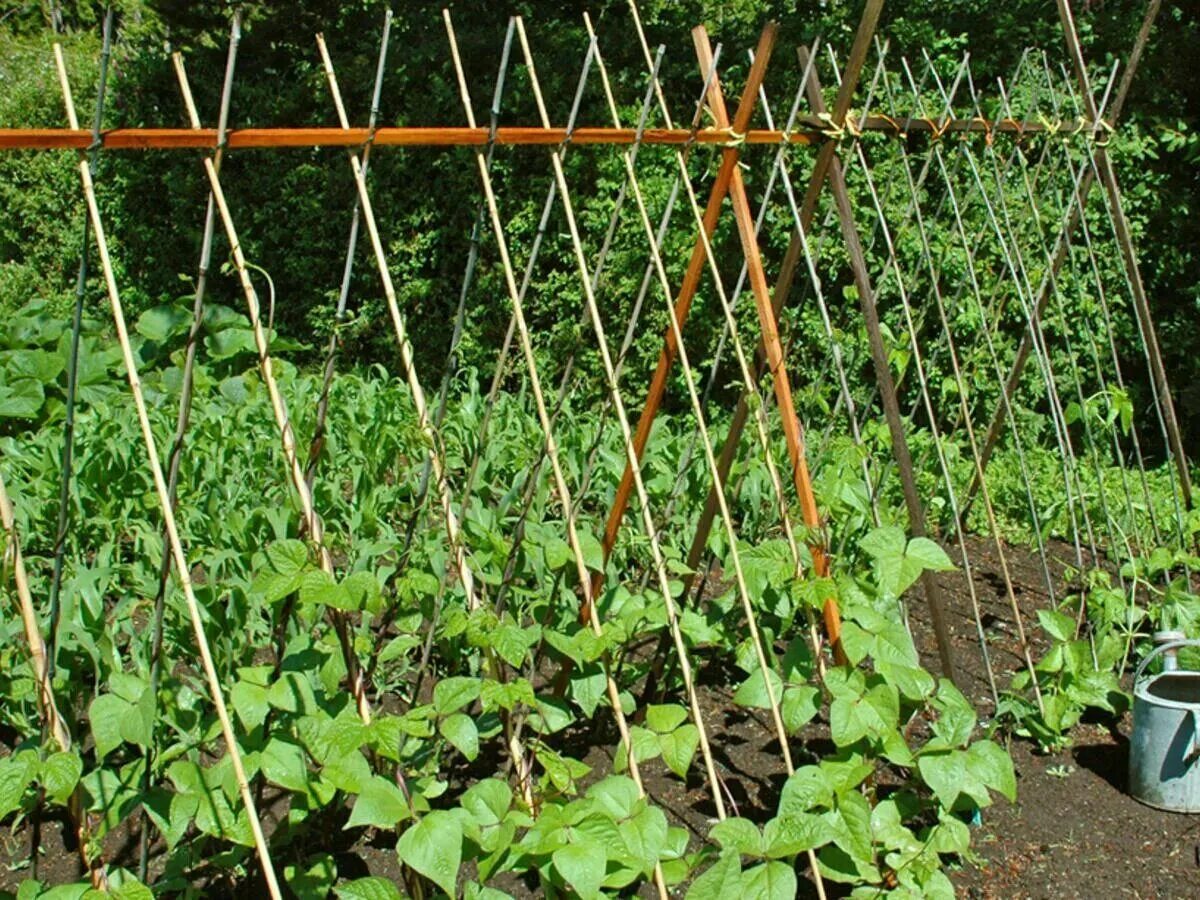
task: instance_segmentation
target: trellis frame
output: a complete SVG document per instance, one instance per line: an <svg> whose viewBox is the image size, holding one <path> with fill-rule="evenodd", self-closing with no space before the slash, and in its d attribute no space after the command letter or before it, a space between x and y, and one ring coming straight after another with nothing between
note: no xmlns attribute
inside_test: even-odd
<svg viewBox="0 0 1200 900"><path fill-rule="evenodd" d="M301 470L294 436L270 374L269 342L259 320L256 294L241 253L217 172L221 152L246 147L345 146L358 192L344 284L347 283L360 213L367 225L413 396L419 397L417 418L430 440L430 462L456 567L473 609L476 603L434 425L444 408L444 387L438 415L431 419L414 372L411 351L366 187L366 160L371 146L467 146L474 149L486 198L482 207L490 218L502 258L515 323L532 382L539 381L531 334L520 310L525 284L518 290L497 202L492 188L487 156L498 145L546 146L550 150L556 186L569 226L586 302L605 363L610 399L623 433L627 468L608 518L603 546L606 558L612 552L631 492L638 492L645 531L654 553L665 604L674 609L657 543L657 532L639 472L647 437L677 353L694 406L713 481L706 509L691 548L703 550L709 528L719 513L736 548L735 534L724 485L749 411L748 397L765 368L772 377L777 411L783 423L793 475L793 484L810 534L820 531L823 526L808 475L805 444L801 423L793 404L784 361L787 351L778 333L778 321L802 260L813 267L811 249L806 244L825 182L828 180L861 305L876 378L876 389L883 405L904 490L912 534L924 534L924 510L914 479L898 391L887 357L876 308L877 281L874 286L858 224L855 222L839 150L848 136L863 168L869 172L857 131L881 131L896 135L925 132L936 139L946 135L986 134L992 163L997 164L991 143L994 134L1015 134L1018 137L1058 129L1062 123L1025 122L1006 117L991 123L977 116L968 119L864 116L856 129L849 108L869 49L883 0L868 0L832 113L825 110L816 72L800 53L814 116L800 117L798 129L749 129L754 104L767 105L762 85L774 36L769 25L755 57L736 113L731 122L725 107L714 56L702 28L693 33L702 74L708 70L705 92L717 126L711 129L680 129L672 126L639 21L639 36L651 67L651 87L662 105L666 128L647 128L643 120L635 130L621 127L589 20L590 54L595 53L614 122L611 128L576 127L555 128L551 124L533 70L524 24L518 18L517 29L531 76L543 127L477 127L447 12L446 20L461 95L470 124L465 128L376 128L380 78L377 78L370 125L365 130L351 127L340 98L328 51L317 37L341 126L336 129L225 129L228 111L228 76L217 130L202 129L179 62L177 64L192 129L101 130L99 111L92 132L81 132L72 106L59 52L61 82L67 100L71 129L0 130L0 149L74 150L199 148L214 151L204 162L211 189L195 308L202 312L204 278L212 236L213 206L221 213L247 299L261 363L271 394L292 480L301 500L304 523L320 551L324 569L333 571L321 539L321 523L311 503L312 464L307 472ZM572 211L562 156L567 143L620 146L653 263L670 309L670 326L637 431L633 432L625 414L617 381L624 352L615 365L610 357L595 298L595 285ZM732 429L718 463L705 427L705 416L683 343L686 315L708 262L719 280L710 240L725 197L729 192L763 338L755 372L750 372L738 346L747 394L742 395ZM679 293L671 306L670 286L639 188L632 155L643 143L679 147L678 159L686 174L685 150L695 145L720 147L724 159L703 215L691 198L700 223L693 253ZM768 286L758 246L758 230L738 163L741 147L747 144L773 144L782 147L821 145L802 205L795 211L795 226L773 293ZM1097 141L1089 157L1106 192L1115 235L1129 281L1158 406L1177 468L1178 485L1187 509L1193 508L1187 461L1118 183L1104 143ZM81 180L174 559L207 669L212 669L173 516L178 457L186 429L186 400L183 403L171 458L171 478L164 480L156 455L89 173L81 160ZM599 635L602 626L594 601L604 574L589 574L575 533L574 504L556 455L553 420L539 387L534 391L558 494L567 511L566 524L583 591L583 621ZM1102 117L1103 104L1097 105L1079 45L1068 0L1057 1L1086 116L1075 119L1075 128L1094 140L1112 125ZM976 477L961 508L955 510L959 533L975 491L981 491L998 548L999 536L990 503L984 469L1004 420L994 418L982 451L977 450L965 392L962 392L962 416L970 434ZM1093 171L1081 171L1070 200L1066 223L1059 235L1050 270L1054 273L1071 258L1070 232L1084 218L1084 201ZM725 815L720 783L704 736L704 727L688 673L688 654L675 624L673 634L704 754L717 815ZM1042 284L1029 321L1029 343L1009 378L1014 390L1025 360L1038 343L1038 319L1051 296L1056 297L1053 273ZM945 674L952 679L955 668L933 577L925 585ZM1113 107L1112 119L1118 114L1161 0L1152 1ZM240 773L240 787L247 786L214 672L206 672L235 767ZM255 826L255 839L270 891L278 895L266 843L247 792L242 793ZM825 626L837 658L842 661L837 604L826 604ZM610 698L622 737L628 747L628 734L614 677L605 669ZM827 546L814 542L810 548L817 576L828 574ZM961 384L953 338L939 295L940 321L947 338L956 376ZM0 511L6 512L4 528L14 534L11 511L0 481ZM522 783L528 783L516 738L509 741ZM907 315L910 311L894 249L891 257ZM722 306L737 346L736 322L722 290ZM906 168L920 230L921 211L912 172ZM739 569L736 571L751 628L754 616ZM1054 399L1068 455L1072 455L1059 401ZM878 206L880 230L890 248L891 242L882 206ZM1019 246L1011 264L1014 282L1023 268ZM363 719L369 721L369 707L363 708L364 687L355 688ZM779 736L789 772L792 766L785 733ZM195 327L189 337L188 366L195 357ZM784 526L790 532L784 495L778 497ZM640 791L643 788L631 753L630 766ZM1012 392L1005 384L1001 404L1008 407ZM925 402L929 404L919 361L917 370ZM380 77L386 52L387 24L379 64ZM22 594L22 606L31 606L27 583ZM760 429L764 453L770 455L766 432ZM933 272L934 261L925 241L925 258ZM36 669L38 656L31 631L29 637ZM661 871L655 873L660 893L665 892ZM779 726L777 702L771 697L772 712ZM1047 390L1054 393L1054 375L1047 377ZM345 287L339 300L339 317L345 306ZM917 340L911 317L908 319L914 348ZM1024 635L1021 636L1027 662L1032 667ZM760 665L767 666L756 636ZM326 373L332 373L332 343ZM163 564L163 582L166 581L170 563ZM1017 625L1022 621L1013 599ZM237 32L231 45L230 71ZM351 650L346 665L353 672Z"/></svg>

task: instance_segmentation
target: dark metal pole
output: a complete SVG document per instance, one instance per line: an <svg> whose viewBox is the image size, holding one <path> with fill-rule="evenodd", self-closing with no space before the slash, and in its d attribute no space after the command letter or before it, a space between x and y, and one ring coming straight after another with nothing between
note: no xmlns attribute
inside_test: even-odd
<svg viewBox="0 0 1200 900"><path fill-rule="evenodd" d="M60 596L67 537L71 522L70 514L79 354L81 337L81 324L88 272L88 245L90 241L90 222L86 210L83 219L80 257L76 285L67 373L58 515L53 554L53 567L49 593L49 628L47 654L47 679L54 678L60 611ZM93 143L89 152L89 167L94 177L99 147L111 51L114 10L110 6L105 13L97 90L92 130Z"/></svg>

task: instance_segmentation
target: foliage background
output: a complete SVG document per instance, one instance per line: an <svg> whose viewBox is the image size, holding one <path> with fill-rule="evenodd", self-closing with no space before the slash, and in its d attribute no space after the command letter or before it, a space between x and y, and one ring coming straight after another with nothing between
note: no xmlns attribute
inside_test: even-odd
<svg viewBox="0 0 1200 900"><path fill-rule="evenodd" d="M1146 280L1190 446L1200 439L1200 357L1192 350L1200 299L1195 217L1199 143L1194 130L1199 91L1190 70L1198 30L1196 3L1171 3L1162 11L1128 105L1119 161ZM278 291L278 329L316 350L331 326L354 188L339 150L233 153L224 177L249 258L270 271ZM466 151L388 150L373 157L373 193L423 371L440 372L479 190ZM247 3L231 120L234 126L328 124L334 121L312 35L327 34L352 120L365 121L384 2ZM185 153L125 154L103 156L98 179L126 301L133 313L187 295L197 256L205 186L197 157ZM580 14L587 8L598 20L602 49L629 121L641 99L645 72L624 1L583 3L544 0L511 4L451 2L478 114L485 120L508 14L525 15L553 117L564 121L586 41ZM170 0L120 0L119 32L105 126L183 125L183 114L163 42L184 50L203 118L214 121L221 81L231 5ZM734 93L762 23L775 17L783 30L767 85L781 116L799 75L790 49L819 35L841 50L849 47L860 3L756 0L716 3L649 0L641 5L651 42L666 41L665 79L676 118L688 118L698 84L688 29L701 21L724 46L726 92ZM40 297L66 316L78 260L80 205L68 154L8 154L0 162L0 316ZM1065 57L1054 4L1043 0L888 3L880 31L891 39L893 58L927 49L947 68L969 47L977 81L1007 77L1023 46L1045 46L1054 62ZM437 2L398 3L381 115L385 124L459 124L462 118ZM47 3L14 4L0 15L0 126L58 126L63 118L52 65ZM531 317L548 361L577 346L576 312L581 302L566 242L555 221L531 297ZM496 169L502 208L515 247L529 245L549 175L543 152L515 150L498 154ZM394 344L372 266L362 241L351 307L361 311L347 332L348 359L394 366ZM1099 72L1126 55L1145 9L1142 2L1077 3L1085 53ZM488 370L508 318L499 272L487 247L461 353L465 366ZM61 3L78 109L89 119L103 3ZM623 173L614 153L577 152L569 166L587 231L601 233ZM635 228L615 248L608 275L618 306L634 294L646 258ZM515 52L501 121L512 124L536 122L532 97ZM667 159L641 166L647 192L660 202L669 185ZM239 307L236 283L224 274L209 288L212 299ZM769 272L777 263L788 233L782 221L764 243ZM587 95L581 121L608 124L598 91ZM688 229L677 227L666 258L686 256ZM658 324L639 334L634 352L654 353ZM718 236L736 260L736 240L727 225ZM100 284L94 275L88 298L102 312ZM796 362L798 384L813 375Z"/></svg>

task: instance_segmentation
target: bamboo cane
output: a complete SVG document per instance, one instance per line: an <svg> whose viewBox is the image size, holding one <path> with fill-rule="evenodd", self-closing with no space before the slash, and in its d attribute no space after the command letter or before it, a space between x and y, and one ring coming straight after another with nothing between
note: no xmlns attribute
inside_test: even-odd
<svg viewBox="0 0 1200 900"><path fill-rule="evenodd" d="M674 637L694 722L698 730L701 750L719 817L724 819L724 805L704 722L694 685L694 681L671 590L665 559L658 541L649 505L649 497L640 473L634 440L620 395L603 326L595 300L595 296L565 177L560 154L554 150L551 160L569 230L587 307L595 333L613 404L624 442L627 462L637 494L659 584ZM517 17L518 34L526 60L540 115L547 128L549 123L522 19Z"/></svg>
<svg viewBox="0 0 1200 900"><path fill-rule="evenodd" d="M0 475L0 522L5 530L4 566L12 570L20 614L30 654L31 666L37 687L37 700L39 711L55 743L64 751L71 750L72 741L64 719L58 709L53 692L47 651L34 605L18 536L14 512L2 475Z"/></svg>
<svg viewBox="0 0 1200 900"><path fill-rule="evenodd" d="M411 345L392 282L385 253L367 188L361 162L356 154L350 153L348 157L355 180L360 204L379 270L401 353L401 358L418 417L418 425L424 434L429 447L428 457L439 493L447 533L460 577L467 594L468 609L479 609L479 599L474 587L473 575L467 565L465 551L445 471L445 465L439 451L440 443L431 423L424 394L414 366ZM330 90L342 128L348 128L349 124L334 70L323 35L317 34L316 39ZM532 805L533 799L523 751L505 716L508 749L519 774L519 782L527 803ZM505 678L503 662L489 650L487 654L487 665L502 682Z"/></svg>
<svg viewBox="0 0 1200 900"><path fill-rule="evenodd" d="M416 373L406 324L400 311L386 256L367 189L362 164L357 155L351 152L348 156L355 180L359 203L371 242L400 351L401 360L417 414L419 427L429 446L429 456L440 497L445 526L470 609L478 608L478 600L474 587L474 578L467 564L457 517L455 513L442 459L439 454L440 442L432 427L424 392ZM323 35L316 35L327 79L342 129L350 127Z"/></svg>
<svg viewBox="0 0 1200 900"><path fill-rule="evenodd" d="M255 805L204 628L199 604L194 592L186 557L179 535L167 485L159 459L156 441L151 426L110 256L89 167L84 156L79 162L79 174L90 217L119 342L159 503L163 514L176 568L196 639L202 666L241 796L246 809L256 849L270 896L275 900L282 897ZM55 57L68 118L73 129L78 125L61 46L55 43Z"/></svg>
<svg viewBox="0 0 1200 900"><path fill-rule="evenodd" d="M215 204L210 191L207 200L193 305L192 321L186 343L175 432L170 451L167 476L170 499L173 509L177 501L177 488L186 435L189 428L194 387L195 362L204 320L204 306L215 226ZM150 675L150 689L154 698L156 711L162 664L161 656L164 633L165 598L171 570L171 550L165 545L159 571L159 578L154 604ZM232 85L238 45L241 37L241 13L238 9L233 16L218 121L218 134L225 134L231 101ZM139 854L139 877L143 882L147 879L149 860L149 811L143 807ZM153 753L148 751L142 785L145 792L149 792ZM219 149L215 160L218 171L223 154Z"/></svg>
<svg viewBox="0 0 1200 900"><path fill-rule="evenodd" d="M361 219L361 208L356 195L338 298L334 315L334 326L326 350L321 391L317 406L313 434L309 445L306 479L311 491L313 485L324 444L329 398L336 367L336 356L340 341L339 329L345 318ZM389 39L393 15L389 7L385 12L368 125L368 131L375 131L379 111ZM361 164L365 175L368 169L372 143L369 139L362 151Z"/></svg>
<svg viewBox="0 0 1200 900"><path fill-rule="evenodd" d="M334 572L331 555L324 541L323 525L315 510L312 497L300 462L294 433L286 405L274 374L267 335L261 322L259 302L220 181L214 158L210 155L203 160L213 197L230 245L232 257L247 304L247 310L259 359L259 367L271 404L292 486L298 496L302 518L310 539L317 551L321 569L333 578ZM358 714L364 723L371 722L371 710L365 684L349 632L347 617L340 610L330 610L330 616L337 632ZM200 128L200 122L187 78L181 54L176 51L172 59L186 109L193 128Z"/></svg>
<svg viewBox="0 0 1200 900"><path fill-rule="evenodd" d="M665 394L668 378L677 353L672 332L668 329L637 425L634 439L635 459L624 470L607 518L602 544L605 560L610 556L634 487L634 470L639 467L652 426ZM756 101L758 88L765 74L776 30L769 26L764 31L757 60L747 81L733 123L728 132L732 135L741 135L747 130ZM711 189L705 212L703 233L709 238L715 230L723 202L738 168L740 150L736 143L723 149L721 164ZM682 322L686 320L702 276L705 259L703 243L697 238L676 301L677 318ZM599 588L604 579L600 572L595 578L595 588Z"/></svg>
<svg viewBox="0 0 1200 900"><path fill-rule="evenodd" d="M787 731L784 725L757 621L746 583L737 546L738 538L721 482L721 476L713 450L698 389L672 302L672 292L635 170L632 154L625 150L622 157L657 274L669 320L679 352L679 360L698 427L706 461L715 486L739 596L745 614L759 669L762 674L771 714L789 777L795 770L790 751ZM749 391L754 388L731 308L726 297L722 296L722 306L734 343L735 352ZM603 61L597 48L597 61L603 87L614 127L620 127L619 113ZM810 848L808 855L819 895L824 900L825 890L814 852ZM764 452L770 462L771 454L763 417L756 417ZM782 512L792 551L800 564L784 505ZM783 500L777 471L769 464L781 504ZM595 33L589 16L585 13L584 19L590 37L595 43ZM540 101L540 88L530 59L531 78ZM582 252L577 252L578 259L583 260ZM573 232L573 240L578 241L578 235ZM603 342L603 333L598 333L598 338ZM651 81L658 82L655 73Z"/></svg>

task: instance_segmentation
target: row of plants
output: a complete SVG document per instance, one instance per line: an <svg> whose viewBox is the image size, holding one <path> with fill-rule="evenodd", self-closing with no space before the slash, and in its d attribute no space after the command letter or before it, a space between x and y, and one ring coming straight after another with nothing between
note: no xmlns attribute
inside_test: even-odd
<svg viewBox="0 0 1200 900"><path fill-rule="evenodd" d="M883 504L884 525L871 522L854 446L834 440L813 465L840 553L830 579L797 575L768 498L765 465L752 454L738 464L740 550L770 669L759 670L734 590L722 583L703 604L687 600L683 584L693 576L676 554L669 561L688 653L750 711L779 700L786 731L803 756L769 816L725 818L700 835L638 792L628 762L694 790L701 782L700 735L679 676L668 672L662 696L640 696L652 660L644 652L669 626L663 599L636 579L647 563L646 543L629 533L605 567L596 536L623 461L614 435L585 410L568 410L558 435L571 480L579 479L598 433L602 452L578 515L588 568L608 577L599 601L603 636L579 625L577 580L560 508L542 474L519 548L514 538L525 478L541 455L541 433L522 391L500 394L485 442L477 434L487 405L468 376L455 388L441 435L453 484L478 456L476 488L464 520L464 541L485 602L471 611L461 583L445 577L449 554L435 514L421 505L420 471L425 449L406 388L380 368L335 379L328 442L315 493L338 574L326 575L297 528L248 330L238 314L211 306L180 488L180 526L249 776L271 819L270 838L280 875L297 897L388 897L408 893L496 897L520 887L592 897L660 877L695 897L792 896L810 851L825 880L847 883L858 896L953 896L945 867L969 857L969 820L997 794L1014 799L1017 782L1004 743L980 733L972 701L924 669L898 609L921 573L954 568L937 542L907 536ZM200 672L181 597L168 591L161 682L152 689L153 604L163 546L152 490L114 352L91 321L84 336L73 524L54 652L54 692L76 737L72 751L55 750L42 734L27 650L11 603L0 618L0 692L9 753L0 760L0 817L15 836L38 820L84 810L91 842L84 854L109 858L118 839L148 820L155 852L146 874L127 856L110 862L110 891L118 896L194 895L256 883L252 835ZM1037 668L1045 711L1029 704L1019 675L999 721L1057 747L1087 707L1118 708L1120 673L1149 625L1193 628L1199 607L1183 573L1197 560L1163 551L1127 564L1123 593L1102 572L1084 573L1066 609L1039 614L1055 645ZM0 453L37 595L45 596L56 515L66 339L63 325L33 305L4 334ZM138 349L157 430L170 433L179 389L184 307L150 309L137 321ZM651 440L646 480L656 509L667 504L691 433L686 417L665 417ZM406 881L342 872L329 835L340 832L349 844L392 843ZM812 652L805 622L830 597L842 607L846 666ZM282 362L277 366L299 436L309 435L320 380ZM346 659L326 615L332 609L351 622L350 645L377 713L364 724L346 687ZM684 479L673 518L663 525L667 549L685 546L707 489L700 479ZM17 855L21 898L89 896L88 883L50 885ZM634 722L628 748L612 732L605 673L615 673L623 712ZM508 729L520 722L527 777L508 771ZM730 548L714 537L717 574L730 563ZM818 750L812 728L827 725L831 746ZM1079 631L1070 603L1084 603L1087 631ZM611 765L586 752L594 745L612 750Z"/></svg>

